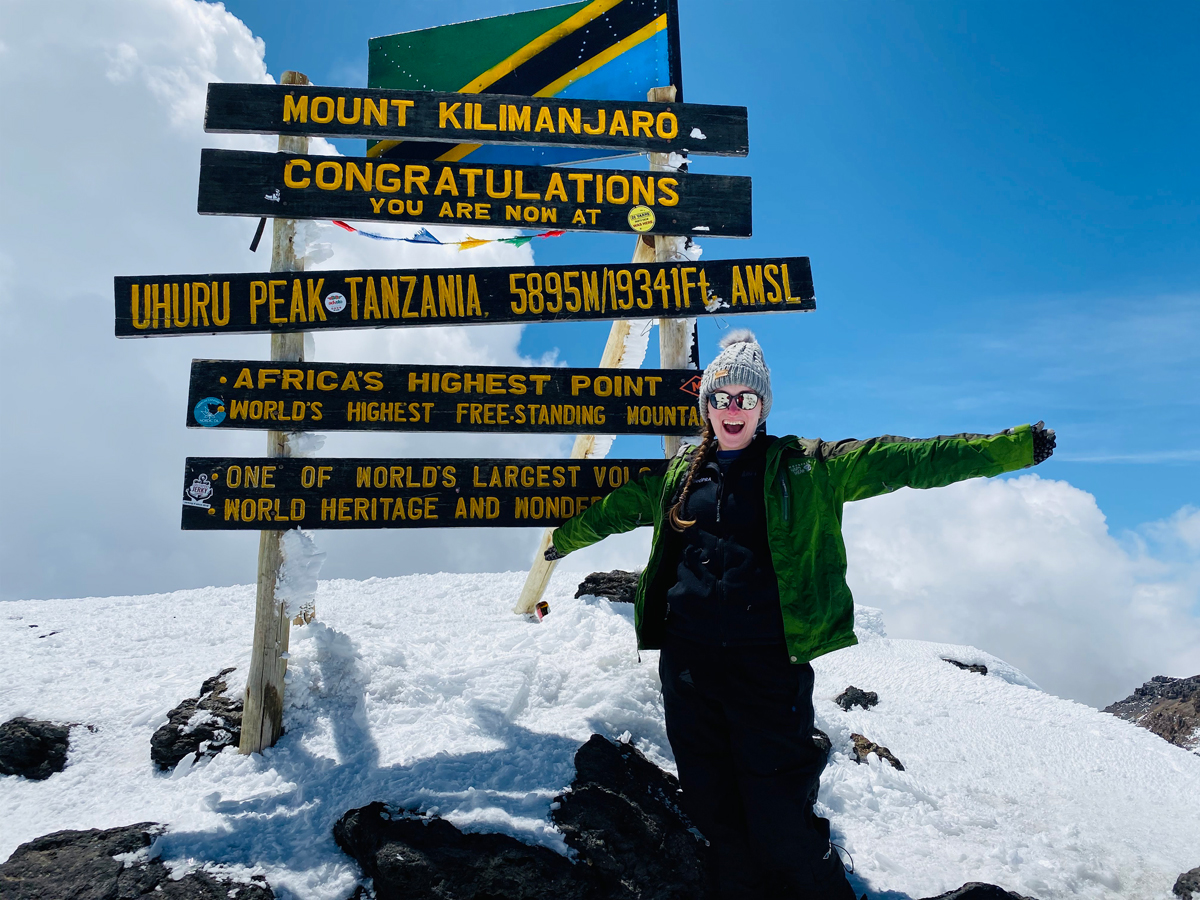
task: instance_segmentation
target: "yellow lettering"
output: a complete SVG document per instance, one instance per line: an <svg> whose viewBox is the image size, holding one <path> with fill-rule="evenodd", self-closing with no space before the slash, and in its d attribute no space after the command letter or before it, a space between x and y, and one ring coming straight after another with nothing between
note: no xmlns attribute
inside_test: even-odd
<svg viewBox="0 0 1200 900"><path fill-rule="evenodd" d="M311 171L311 165L307 160L301 159L292 159L285 164L284 177L285 186L295 189L301 189L309 187L311 183L310 178L306 176L301 179L297 179L293 176L292 171L294 167L299 167L302 171L307 172Z"/></svg>
<svg viewBox="0 0 1200 900"><path fill-rule="evenodd" d="M285 123L295 121L303 123L307 121L308 113L308 103L309 99L307 95L303 95L298 98L293 94L287 94L284 99L284 105L283 120Z"/></svg>

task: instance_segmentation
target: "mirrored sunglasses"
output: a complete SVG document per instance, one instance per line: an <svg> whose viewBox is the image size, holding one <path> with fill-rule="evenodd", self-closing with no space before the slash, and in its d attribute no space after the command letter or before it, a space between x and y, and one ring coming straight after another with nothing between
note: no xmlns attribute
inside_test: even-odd
<svg viewBox="0 0 1200 900"><path fill-rule="evenodd" d="M715 391L710 396L709 402L715 408L721 410L729 408L731 402L735 402L739 408L749 411L755 409L759 404L760 396L752 391L747 391L734 395L721 391Z"/></svg>

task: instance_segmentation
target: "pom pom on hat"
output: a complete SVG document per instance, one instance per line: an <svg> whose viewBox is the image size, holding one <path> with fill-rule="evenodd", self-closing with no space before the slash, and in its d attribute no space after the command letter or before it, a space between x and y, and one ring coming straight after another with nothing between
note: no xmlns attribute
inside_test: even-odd
<svg viewBox="0 0 1200 900"><path fill-rule="evenodd" d="M736 329L731 331L720 339L719 344L722 349L727 348L734 344L741 343L757 343L754 333L750 329Z"/></svg>
<svg viewBox="0 0 1200 900"><path fill-rule="evenodd" d="M702 377L698 402L702 418L707 419L709 399L712 393L728 385L741 384L759 394L761 398L761 419L765 419L770 411L772 399L769 370L764 361L762 349L750 329L734 329L720 339L719 345L722 349L706 368Z"/></svg>

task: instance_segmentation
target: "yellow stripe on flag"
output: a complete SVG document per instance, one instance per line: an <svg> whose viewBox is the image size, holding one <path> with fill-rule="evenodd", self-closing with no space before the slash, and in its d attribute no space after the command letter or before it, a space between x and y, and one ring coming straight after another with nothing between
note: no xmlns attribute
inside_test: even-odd
<svg viewBox="0 0 1200 900"><path fill-rule="evenodd" d="M571 84L590 74L630 49L638 45L663 30L667 27L667 17L665 13L646 26L588 60L537 92L532 96L544 98L552 97Z"/></svg>
<svg viewBox="0 0 1200 900"><path fill-rule="evenodd" d="M479 93L498 80L512 72L521 65L559 40L606 13L623 0L594 0L594 1L558 25L539 36L507 58L471 81L460 89L459 93Z"/></svg>

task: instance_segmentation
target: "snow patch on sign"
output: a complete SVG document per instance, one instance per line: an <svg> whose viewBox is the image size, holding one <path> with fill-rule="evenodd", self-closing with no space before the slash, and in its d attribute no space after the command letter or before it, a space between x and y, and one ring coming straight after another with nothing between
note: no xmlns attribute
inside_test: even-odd
<svg viewBox="0 0 1200 900"><path fill-rule="evenodd" d="M327 440L325 434L306 432L293 432L288 435L289 455L294 458L312 458L321 450ZM312 358L307 352L308 348L306 344L306 360ZM306 340L311 336L307 333Z"/></svg>
<svg viewBox="0 0 1200 900"><path fill-rule="evenodd" d="M297 223L295 244L298 257L304 261L306 268L328 261L334 256L333 244L331 239L335 232L335 227L325 222L310 220L304 220Z"/></svg>
<svg viewBox="0 0 1200 900"><path fill-rule="evenodd" d="M275 591L275 599L284 604L284 613L289 615L307 608L312 608L316 598L319 574L327 554L319 549L311 533L297 528L283 533L281 545L283 559L280 568Z"/></svg>
<svg viewBox="0 0 1200 900"><path fill-rule="evenodd" d="M694 127L690 133L690 137L700 140L706 140L706 136L699 127Z"/></svg>

